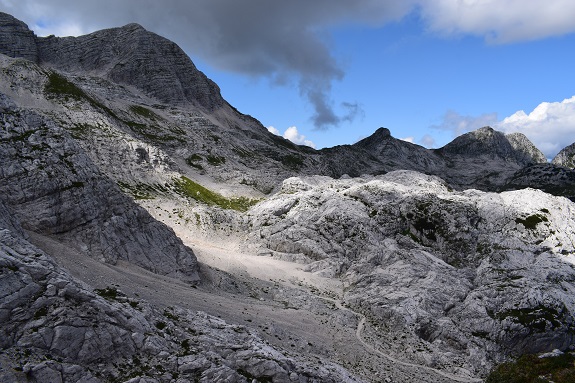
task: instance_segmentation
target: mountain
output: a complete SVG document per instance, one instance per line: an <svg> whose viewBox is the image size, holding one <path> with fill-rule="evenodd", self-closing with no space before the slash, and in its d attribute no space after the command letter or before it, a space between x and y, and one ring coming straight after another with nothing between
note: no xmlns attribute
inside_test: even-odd
<svg viewBox="0 0 575 383"><path fill-rule="evenodd" d="M2 297L0 304L0 348L0 381L5 382L92 382L133 381L138 378L162 382L185 381L244 381L260 378L270 381L288 381L301 378L305 381L340 382L359 382L333 363L320 359L314 364L275 349L245 327L227 323L219 318L195 311L172 307L161 310L138 298L130 298L113 286L94 290L67 273L46 253L28 241L25 232L7 210L6 206L0 202L0 282Z"/></svg>
<svg viewBox="0 0 575 383"><path fill-rule="evenodd" d="M574 248L571 239L575 237L574 204L568 200L531 189L496 194L470 190L460 192L452 190L439 178L409 171L394 171L383 176L336 180L315 177L284 180L281 191L249 211L249 242L261 244L260 252L286 259L306 259L306 270L339 278L345 287L345 302L356 311L364 313L381 332L384 344L399 354L414 355L421 360L433 359L435 365L451 366L456 365L478 372L505 353L519 354L540 352L544 349L568 349L575 339L574 317L575 303L570 294L575 286ZM399 334L408 342L394 342Z"/></svg>
<svg viewBox="0 0 575 383"><path fill-rule="evenodd" d="M555 157L552 161L552 164L572 169L575 168L575 142L560 151Z"/></svg>
<svg viewBox="0 0 575 383"><path fill-rule="evenodd" d="M317 150L296 144L268 132L255 118L242 114L222 98L218 86L201 73L178 46L134 23L77 37L37 37L19 20L0 12L0 330L2 334L0 372L1 381L195 381L358 381L473 382L485 377L494 365L525 352L537 353L574 347L575 229L575 172L561 159L551 163L523 134L505 134L486 127L464 134L442 148L432 150L394 138L385 127L355 144Z"/></svg>

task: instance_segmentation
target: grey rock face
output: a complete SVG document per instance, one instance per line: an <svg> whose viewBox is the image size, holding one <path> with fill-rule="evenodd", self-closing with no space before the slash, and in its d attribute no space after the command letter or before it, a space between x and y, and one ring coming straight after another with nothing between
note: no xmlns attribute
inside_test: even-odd
<svg viewBox="0 0 575 383"><path fill-rule="evenodd" d="M198 280L196 259L191 250L185 247L172 231L152 218L146 211L139 207L120 191L117 185L101 174L79 145L72 139L67 131L59 127L51 120L35 113L15 108L3 95L0 117L0 198L13 210L25 229L40 233L52 235L71 242L75 247L107 262L114 263L119 259L125 259L157 273L176 276L191 282Z"/></svg>
<svg viewBox="0 0 575 383"><path fill-rule="evenodd" d="M517 160L521 163L528 165L539 164L544 164L548 162L544 154L537 148L533 144L524 134L520 133L512 133L505 136L515 151L515 156Z"/></svg>
<svg viewBox="0 0 575 383"><path fill-rule="evenodd" d="M547 161L543 153L539 150L530 142L526 136L520 133L514 133L506 135L489 127L484 127L477 130L461 135L442 148L437 150L437 153L449 157L451 155L467 157L471 158L476 157L484 157L497 158L508 161L513 161L524 166L539 163L546 163Z"/></svg>
<svg viewBox="0 0 575 383"><path fill-rule="evenodd" d="M564 167L568 168L575 169L575 142L560 151L552 161L553 164Z"/></svg>
<svg viewBox="0 0 575 383"><path fill-rule="evenodd" d="M439 178L406 171L398 171L374 178L339 180L323 178L294 178L286 180L280 192L251 210L251 241L262 244L262 251L287 259L307 259L308 271L341 278L346 288L346 302L375 321L388 335L387 346L410 355L411 349L402 349L392 338L408 334L416 357L439 364L461 363L471 370L482 371L505 354L534 353L569 348L575 340L575 301L570 292L575 290L574 206L570 201L535 190L525 190L495 194L471 190L463 192L452 191Z"/></svg>
<svg viewBox="0 0 575 383"><path fill-rule="evenodd" d="M92 292L57 266L51 258L12 230L15 221L0 202L0 350L0 376L5 383L28 381L49 382L68 382L150 381L159 382L190 381L212 382L216 381L247 382L256 379L284 382L292 381L361 382L344 369L326 360L313 365L297 356L291 356L270 346L243 326L231 325L207 314L180 309L167 309L162 312L149 306L146 302L126 297L122 292L110 287Z"/></svg>
<svg viewBox="0 0 575 383"><path fill-rule="evenodd" d="M128 125L137 135L170 152L173 157L199 158L192 165L220 181L249 185L267 194L284 179L292 176L322 174L337 178L343 175L382 174L393 170L408 169L441 176L458 189L475 188L494 191L505 185L516 172L526 166L546 161L543 157L523 135L506 136L489 128L483 128L458 138L443 148L433 151L391 137L387 129L380 129L371 136L353 145L340 146L319 151L295 145L281 137L273 136L255 119L240 114L223 100L216 85L204 76L177 45L144 29L135 23L121 28L114 28L75 38L35 38L39 56L36 61L43 66L84 77L105 78L113 83L132 85L153 99L147 107L158 101L173 106L196 107L192 117L183 113L167 119L171 126L166 126L165 114L150 127L163 134L143 134L138 125ZM120 93L125 98L129 91L118 87L112 91L109 83L103 91L115 93L113 97L107 94L106 99L118 101ZM120 104L106 106L114 113L111 117L105 109L99 111L106 118L121 116L124 105ZM184 125L195 131L179 132L179 140L165 139L161 137L174 137L174 128ZM8 38L1 46L11 46L12 39ZM12 54L10 48L6 48L6 54ZM131 94L134 101L139 98Z"/></svg>
<svg viewBox="0 0 575 383"><path fill-rule="evenodd" d="M62 38L51 37L38 39L39 63L70 73L93 73L121 84L133 85L164 103L175 104L188 103L211 111L225 105L217 86L195 67L187 55L174 43L148 31L136 24L129 24L124 27L99 31L85 36Z"/></svg>
<svg viewBox="0 0 575 383"><path fill-rule="evenodd" d="M0 52L14 58L20 57L35 62L38 60L38 50L36 44L36 37L26 24L8 14L0 12Z"/></svg>

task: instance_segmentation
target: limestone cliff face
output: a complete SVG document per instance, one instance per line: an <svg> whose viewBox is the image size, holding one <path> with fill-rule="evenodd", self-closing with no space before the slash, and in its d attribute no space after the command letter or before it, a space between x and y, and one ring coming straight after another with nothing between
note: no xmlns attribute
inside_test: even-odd
<svg viewBox="0 0 575 383"><path fill-rule="evenodd" d="M53 37L37 39L39 63L68 73L88 73L110 79L116 83L135 86L163 103L181 105L188 103L211 111L224 105L218 86L197 69L187 55L174 43L146 30L137 24L130 24L123 27L99 31L85 36L61 38Z"/></svg>
<svg viewBox="0 0 575 383"><path fill-rule="evenodd" d="M36 37L26 24L5 13L0 12L0 52L11 57L20 57L34 62L38 62L38 50L36 44Z"/></svg>
<svg viewBox="0 0 575 383"><path fill-rule="evenodd" d="M250 210L250 243L260 243L260 253L286 259L299 259L311 273L340 278L346 288L346 303L367 315L389 333L388 346L417 356L421 361L433 359L436 365L461 365L480 371L505 354L533 353L568 348L575 342L575 301L572 294L575 289L575 206L570 201L532 189L500 193L486 193L475 190L459 192L452 190L439 178L406 171L395 171L379 177L339 180L324 177L294 178L286 180L278 193ZM406 348L393 341L401 336L409 336Z"/></svg>
<svg viewBox="0 0 575 383"><path fill-rule="evenodd" d="M575 142L560 151L552 161L553 164L567 168L575 169Z"/></svg>
<svg viewBox="0 0 575 383"><path fill-rule="evenodd" d="M128 297L113 287L93 291L61 269L48 255L25 239L16 219L0 199L0 350L0 379L3 383L30 382L71 382L150 381L166 383L177 381L222 381L247 382L246 378L279 381L362 382L342 368L326 360L315 364L273 348L243 326L229 324L218 318L202 313L176 308L161 310L152 307L144 301Z"/></svg>
<svg viewBox="0 0 575 383"><path fill-rule="evenodd" d="M524 134L520 133L512 133L505 136L515 151L515 158L521 163L528 165L540 164L544 164L548 162L544 154L537 148L533 144Z"/></svg>
<svg viewBox="0 0 575 383"><path fill-rule="evenodd" d="M0 199L11 208L25 229L57 237L70 242L77 248L109 263L114 263L119 259L127 260L157 273L176 276L191 282L198 281L197 264L193 252L184 246L171 230L151 218L147 212L139 207L129 198L121 192L117 185L100 172L83 150L72 138L69 133L50 119L33 112L17 108L6 95L1 95L0 100L0 171Z"/></svg>

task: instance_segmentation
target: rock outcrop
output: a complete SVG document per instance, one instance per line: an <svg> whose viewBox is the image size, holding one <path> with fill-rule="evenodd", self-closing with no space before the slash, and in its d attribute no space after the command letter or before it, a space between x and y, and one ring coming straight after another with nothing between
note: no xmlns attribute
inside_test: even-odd
<svg viewBox="0 0 575 383"><path fill-rule="evenodd" d="M572 169L575 169L575 142L560 151L555 157L552 161L552 164Z"/></svg>
<svg viewBox="0 0 575 383"><path fill-rule="evenodd" d="M17 57L36 62L38 61L38 50L36 44L36 35L30 30L26 24L10 15L5 13L0 12L0 52L11 57Z"/></svg>
<svg viewBox="0 0 575 383"><path fill-rule="evenodd" d="M439 178L406 171L397 171L373 178L340 180L325 178L292 178L285 181L280 192L250 210L252 232L249 243L261 243L261 252L285 259L298 259L306 263L308 271L341 279L346 287L345 302L357 310L364 313L381 328L388 346L422 361L431 361L436 365L464 365L471 370L482 371L503 355L542 352L571 347L575 340L575 301L572 294L575 289L575 220L575 207L570 201L532 189L494 194L472 190L461 192L453 191ZM399 346L392 340L408 335L410 340Z"/></svg>
<svg viewBox="0 0 575 383"><path fill-rule="evenodd" d="M72 245L96 258L113 264L119 259L124 259L157 273L176 276L191 283L198 280L196 259L192 251L184 246L171 230L155 220L121 191L116 184L102 174L68 132L50 119L34 112L17 108L7 96L0 95L0 164L0 199L12 210L25 229L55 237Z"/></svg>
<svg viewBox="0 0 575 383"><path fill-rule="evenodd" d="M92 291L58 267L47 254L29 243L23 236L23 231L0 200L0 367L0 381L7 383L28 381L45 382L78 382L143 381L164 382L187 381L215 382L219 381L250 382L254 380L286 382L290 381L361 382L342 368L326 360L314 365L270 346L244 326L233 325L204 313L175 308L160 310L152 307L144 301L128 297L113 287Z"/></svg>

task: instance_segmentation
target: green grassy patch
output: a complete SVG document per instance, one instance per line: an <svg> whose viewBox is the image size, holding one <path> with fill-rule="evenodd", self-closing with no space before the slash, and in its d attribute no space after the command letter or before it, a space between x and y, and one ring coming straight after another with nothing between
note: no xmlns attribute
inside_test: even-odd
<svg viewBox="0 0 575 383"><path fill-rule="evenodd" d="M183 176L181 178L175 181L176 190L182 195L186 197L211 206L217 206L226 209L230 209L238 211L247 211L252 206L258 202L257 200L251 199L244 197L228 198L210 190L191 180Z"/></svg>
<svg viewBox="0 0 575 383"><path fill-rule="evenodd" d="M84 138L90 136L88 135L97 129L99 129L94 125L93 125L86 123L76 123L71 126L67 126L67 128L70 132L73 138L80 139Z"/></svg>
<svg viewBox="0 0 575 383"><path fill-rule="evenodd" d="M203 167L199 162L200 162L204 159L198 154L193 154L186 158L186 162L189 166L194 167L202 171Z"/></svg>
<svg viewBox="0 0 575 383"><path fill-rule="evenodd" d="M159 184L153 184L153 185L142 183L131 184L123 182L118 182L118 185L124 193L131 195L134 199L138 200L149 199L154 199L158 195L166 195L169 191L167 188Z"/></svg>
<svg viewBox="0 0 575 383"><path fill-rule="evenodd" d="M51 72L48 76L48 81L45 87L45 91L50 94L57 95L61 95L67 98L72 98L78 100L89 99L89 96L80 88L68 80L63 76L55 72Z"/></svg>
<svg viewBox="0 0 575 383"><path fill-rule="evenodd" d="M223 164L227 161L226 160L225 158L220 156L208 155L207 158L208 163L214 166L218 166Z"/></svg>
<svg viewBox="0 0 575 383"><path fill-rule="evenodd" d="M504 320L510 318L513 322L518 323L537 332L542 332L546 330L547 322L551 324L552 329L554 329L561 326L561 322L557 319L560 317L560 313L554 308L539 305L539 306L532 308L510 309L497 313L495 317L500 320Z"/></svg>
<svg viewBox="0 0 575 383"><path fill-rule="evenodd" d="M116 288L112 287L107 287L103 289L95 289L94 291L99 295L103 297L108 300L115 300L118 298L119 294L118 290Z"/></svg>
<svg viewBox="0 0 575 383"><path fill-rule="evenodd" d="M156 120L161 118L155 113L151 110L145 107L138 105L132 105L131 107L130 105L130 110L134 113L138 115L151 120Z"/></svg>
<svg viewBox="0 0 575 383"><path fill-rule="evenodd" d="M548 218L545 216L541 214L534 214L529 216L524 219L518 217L515 221L516 223L521 224L527 229L531 230L535 230L538 224L542 222L548 222Z"/></svg>
<svg viewBox="0 0 575 383"><path fill-rule="evenodd" d="M546 383L551 381L557 383L571 383L575 382L575 357L571 354L567 353L556 357L540 358L535 355L524 355L515 361L501 364L492 371L486 379L486 383Z"/></svg>
<svg viewBox="0 0 575 383"><path fill-rule="evenodd" d="M113 111L101 103L91 97L83 90L63 76L55 72L51 72L48 76L48 81L45 86L45 92L53 96L63 96L66 101L71 98L79 101L84 100L90 103L93 107L98 108L104 111L114 118L118 120L122 121Z"/></svg>

